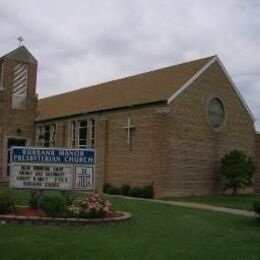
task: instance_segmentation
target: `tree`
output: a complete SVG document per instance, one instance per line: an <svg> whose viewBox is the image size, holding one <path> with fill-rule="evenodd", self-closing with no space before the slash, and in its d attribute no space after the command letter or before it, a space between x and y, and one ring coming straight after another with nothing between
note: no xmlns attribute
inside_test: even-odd
<svg viewBox="0 0 260 260"><path fill-rule="evenodd" d="M228 189L232 189L232 194L236 196L238 189L243 189L252 185L252 178L254 173L256 169L256 167L251 157L246 156L243 152L234 150L224 156L221 160L221 165L219 169L220 172L224 178L224 192Z"/></svg>

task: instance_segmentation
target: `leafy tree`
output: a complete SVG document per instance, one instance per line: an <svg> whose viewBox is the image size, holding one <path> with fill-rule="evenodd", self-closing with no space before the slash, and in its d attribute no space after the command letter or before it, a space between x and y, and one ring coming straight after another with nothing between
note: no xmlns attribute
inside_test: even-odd
<svg viewBox="0 0 260 260"><path fill-rule="evenodd" d="M243 152L234 150L224 156L221 160L221 165L219 169L220 172L224 178L224 192L228 189L232 189L232 194L236 196L238 189L243 189L252 185L252 178L255 171L256 167L251 157L246 156Z"/></svg>

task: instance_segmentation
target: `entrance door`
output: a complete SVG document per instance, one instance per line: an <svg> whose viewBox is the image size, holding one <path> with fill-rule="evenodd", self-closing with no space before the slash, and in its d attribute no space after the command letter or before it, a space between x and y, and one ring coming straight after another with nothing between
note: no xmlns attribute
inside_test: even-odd
<svg viewBox="0 0 260 260"><path fill-rule="evenodd" d="M11 147L16 146L25 146L26 144L26 139L22 138L17 138L13 137L15 138L8 138L7 143L7 172L6 172L8 177L10 173L10 167L11 151Z"/></svg>

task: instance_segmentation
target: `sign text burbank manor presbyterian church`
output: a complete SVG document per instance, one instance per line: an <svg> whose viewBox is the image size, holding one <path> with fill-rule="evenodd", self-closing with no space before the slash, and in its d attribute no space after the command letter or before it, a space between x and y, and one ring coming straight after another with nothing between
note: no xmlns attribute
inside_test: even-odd
<svg viewBox="0 0 260 260"><path fill-rule="evenodd" d="M15 188L49 189L58 190L94 190L95 182L95 151L92 149L66 149L23 147L13 147L11 151L11 164L10 187Z"/></svg>

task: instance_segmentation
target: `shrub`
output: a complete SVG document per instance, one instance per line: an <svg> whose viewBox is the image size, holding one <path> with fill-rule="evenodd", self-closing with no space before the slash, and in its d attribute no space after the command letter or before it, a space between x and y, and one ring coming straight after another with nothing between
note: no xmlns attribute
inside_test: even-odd
<svg viewBox="0 0 260 260"><path fill-rule="evenodd" d="M253 205L253 210L254 208L255 213L260 214L260 201L255 201Z"/></svg>
<svg viewBox="0 0 260 260"><path fill-rule="evenodd" d="M132 187L134 188L130 188L129 195L133 197L142 197L142 194L143 192L142 188L138 187Z"/></svg>
<svg viewBox="0 0 260 260"><path fill-rule="evenodd" d="M125 196L129 195L130 187L129 185L122 185L120 189L120 194L124 195Z"/></svg>
<svg viewBox="0 0 260 260"><path fill-rule="evenodd" d="M103 187L103 192L105 193L109 193L109 191L112 186L111 184L107 183L105 183Z"/></svg>
<svg viewBox="0 0 260 260"><path fill-rule="evenodd" d="M7 190L3 190L1 191L0 192L0 214L2 214L10 212L14 210L15 208L15 198L13 194L9 191Z"/></svg>
<svg viewBox="0 0 260 260"><path fill-rule="evenodd" d="M60 214L64 212L66 203L65 204L65 200L62 196L58 195L51 195L47 194L42 196L39 201L39 208L45 211L48 217L52 217L54 218L58 216Z"/></svg>
<svg viewBox="0 0 260 260"><path fill-rule="evenodd" d="M38 190L31 190L30 193L29 201L28 202L30 207L34 209L38 209L40 197L41 197L41 192Z"/></svg>
<svg viewBox="0 0 260 260"><path fill-rule="evenodd" d="M68 216L72 217L91 218L99 218L106 217L114 213L112 209L110 201L102 199L97 193L93 196L81 198L77 201L76 205L68 206L67 211Z"/></svg>
<svg viewBox="0 0 260 260"><path fill-rule="evenodd" d="M153 185L147 185L143 187L142 193L142 197L145 198L153 198Z"/></svg>
<svg viewBox="0 0 260 260"><path fill-rule="evenodd" d="M62 195L65 201L66 206L68 206L72 205L76 197L76 195L69 191L64 191L63 190Z"/></svg>
<svg viewBox="0 0 260 260"><path fill-rule="evenodd" d="M108 190L108 194L115 195L120 195L121 193L121 189L117 187L111 186Z"/></svg>
<svg viewBox="0 0 260 260"><path fill-rule="evenodd" d="M73 205L71 205L67 207L66 210L66 214L68 217L77 218L79 217L81 212L81 208L79 206Z"/></svg>
<svg viewBox="0 0 260 260"><path fill-rule="evenodd" d="M224 178L224 191L228 189L232 189L233 196L234 195L236 195L239 189L243 189L251 185L252 183L252 177L254 172L256 168L251 157L247 157L243 152L234 150L224 156L221 160L221 165L219 169L220 172Z"/></svg>
<svg viewBox="0 0 260 260"><path fill-rule="evenodd" d="M106 183L103 188L104 193L107 193L113 195L120 195L136 197L149 198L153 198L153 185L147 185L143 187L131 187L128 185L123 185L119 188L115 187L110 184Z"/></svg>

